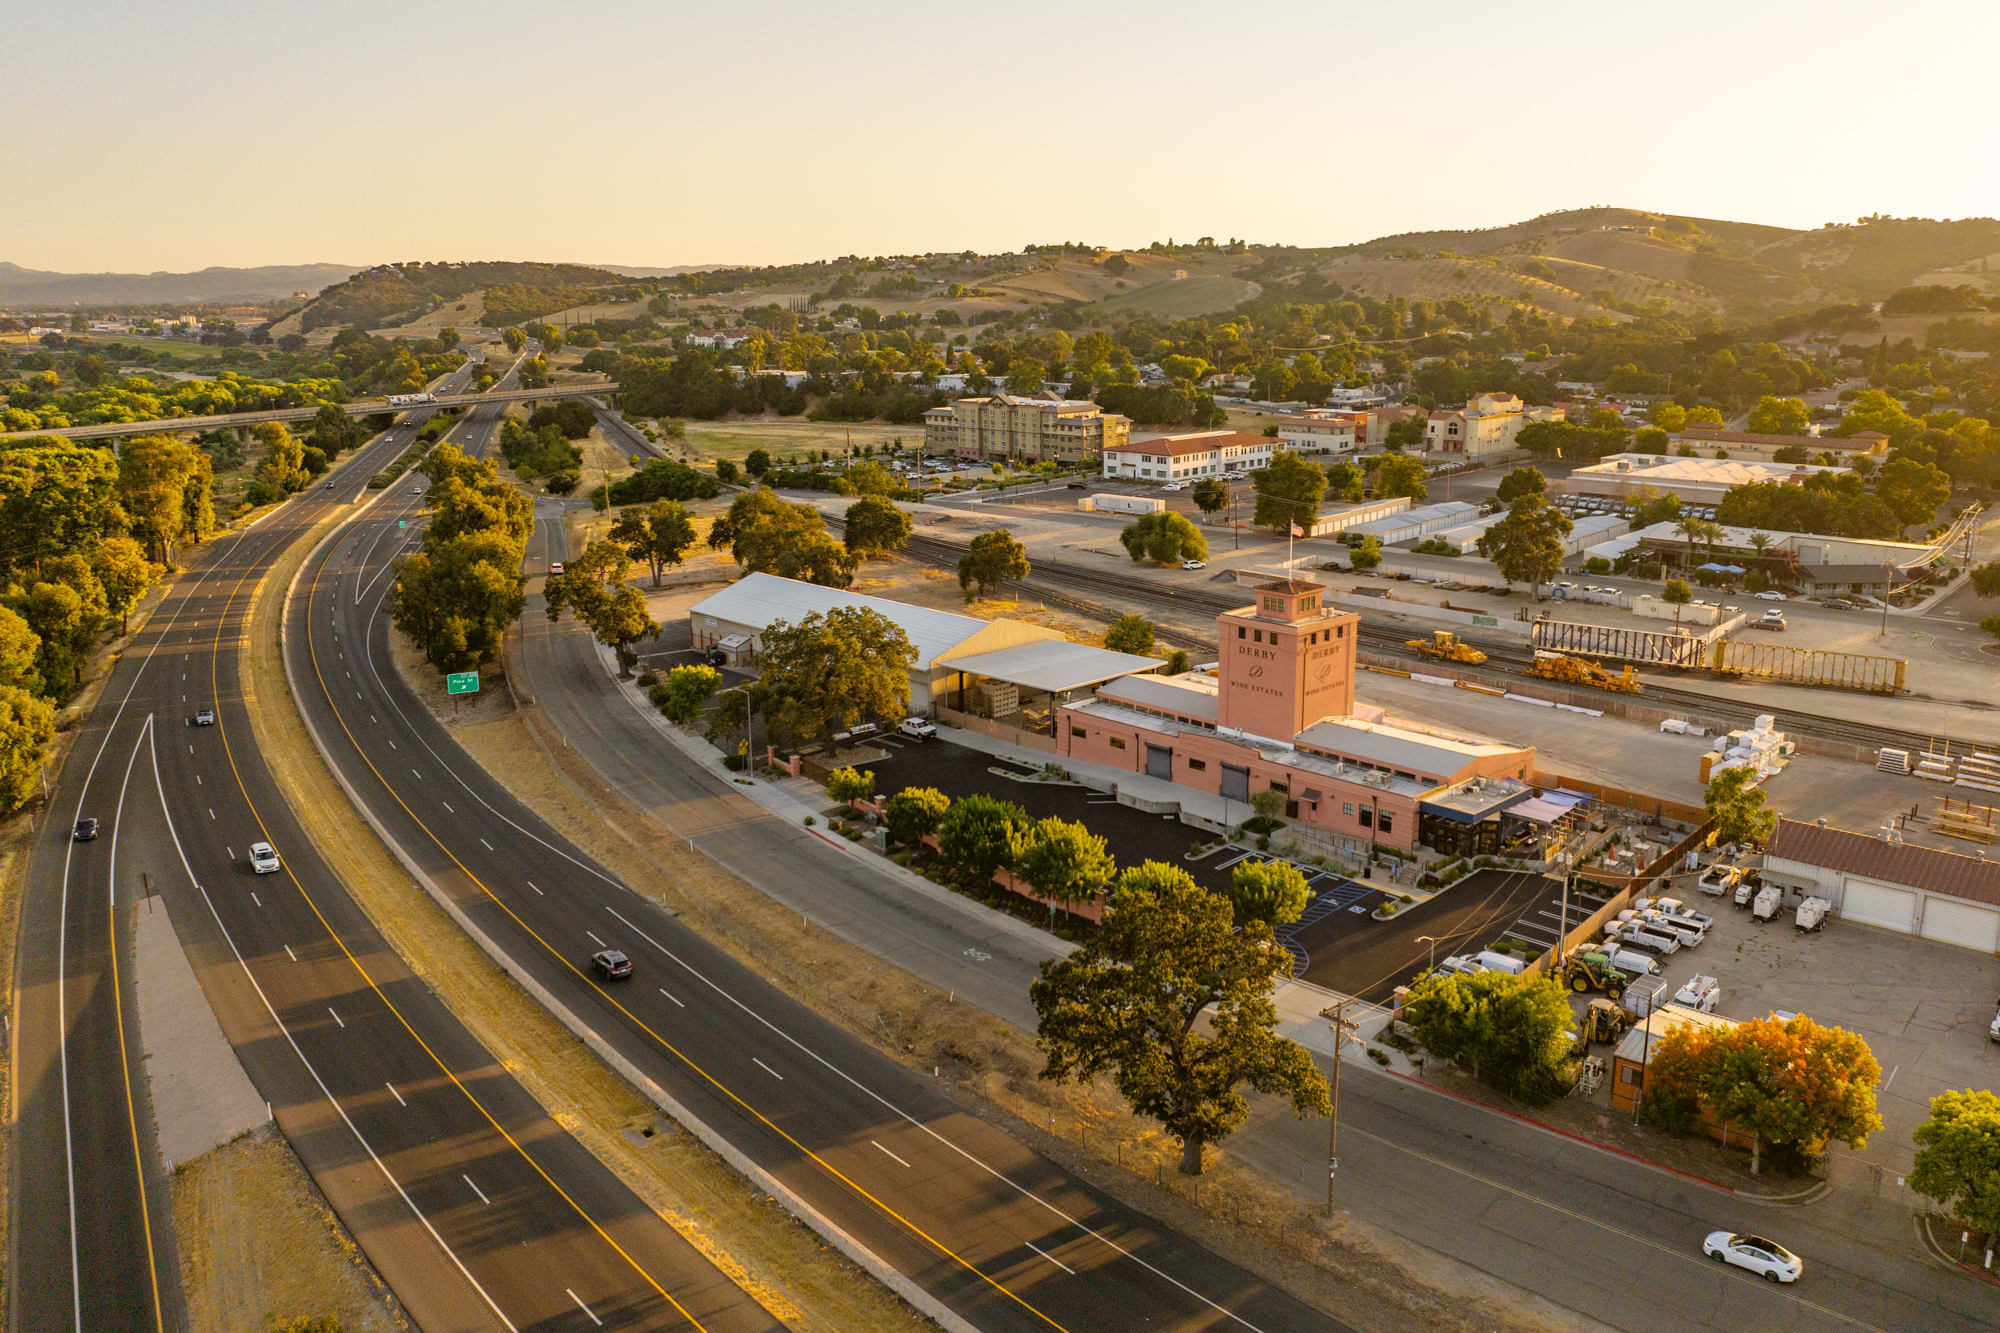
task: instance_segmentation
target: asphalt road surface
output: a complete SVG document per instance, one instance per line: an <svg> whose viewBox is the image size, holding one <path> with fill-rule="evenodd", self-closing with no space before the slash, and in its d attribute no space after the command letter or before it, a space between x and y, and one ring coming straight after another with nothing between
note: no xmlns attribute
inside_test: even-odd
<svg viewBox="0 0 2000 1333"><path fill-rule="evenodd" d="M779 1326L544 1113L388 949L312 850L253 747L236 653L255 585L279 552L329 511L367 498L363 480L409 444L406 425L364 448L335 475L335 489L313 488L244 533L202 548L122 661L59 783L56 807L33 851L20 951L10 1321L15 1329L163 1329L185 1327L168 1189L154 1148L128 974L111 942L129 950L131 904L144 892L163 894L226 1035L316 1181L418 1326L428 1330L640 1328L770 1330ZM103 818L106 834L95 843L64 846L70 807ZM285 861L280 872L258 877L244 863L250 841L272 841ZM213 703L217 727L187 726L194 708Z"/></svg>
<svg viewBox="0 0 2000 1333"><path fill-rule="evenodd" d="M466 756L397 678L389 661L382 570L396 543L375 540L415 507L400 493L309 562L289 615L286 641L306 711L338 767L390 834L475 923L554 996L694 1114L813 1207L984 1333L1036 1329L1339 1329L1342 1325L1097 1192L943 1097L930 1084L780 992L609 876L535 817ZM660 763L656 737L649 763L662 783L679 783L695 810L697 844L720 859L779 860L802 893L830 874L860 879L862 869L820 838L770 821L756 806L717 799L706 778ZM555 669L599 673L587 635L568 625L550 629L535 596L524 619L531 655L560 654ZM587 973L589 954L610 944L635 958L635 979L610 989ZM1023 957L1046 954L997 924L991 942ZM989 935L954 929L948 947L959 957ZM644 721L623 707L600 720L613 728ZM528 568L563 557L536 543Z"/></svg>

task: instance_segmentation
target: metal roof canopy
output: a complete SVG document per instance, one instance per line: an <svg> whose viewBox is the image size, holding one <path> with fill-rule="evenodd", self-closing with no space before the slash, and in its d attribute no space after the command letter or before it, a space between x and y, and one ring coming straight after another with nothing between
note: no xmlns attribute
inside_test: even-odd
<svg viewBox="0 0 2000 1333"><path fill-rule="evenodd" d="M1161 659L1128 654L1068 641L1046 640L955 659L940 660L938 664L951 670L982 676L1053 694L1088 687L1134 673L1152 670L1162 665Z"/></svg>
<svg viewBox="0 0 2000 1333"><path fill-rule="evenodd" d="M796 625L810 615L844 607L860 607L876 611L903 629L917 652L916 670L929 670L934 657L946 653L989 626L985 620L815 585L755 571L690 607L690 615L707 616L763 630L780 620Z"/></svg>

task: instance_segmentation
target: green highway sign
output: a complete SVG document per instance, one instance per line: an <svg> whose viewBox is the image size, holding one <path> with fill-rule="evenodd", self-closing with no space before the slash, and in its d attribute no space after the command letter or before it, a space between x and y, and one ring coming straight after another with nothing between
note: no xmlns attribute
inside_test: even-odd
<svg viewBox="0 0 2000 1333"><path fill-rule="evenodd" d="M399 529L407 529L407 520L398 520L398 525Z"/></svg>
<svg viewBox="0 0 2000 1333"><path fill-rule="evenodd" d="M477 671L448 673L447 678L448 694L455 695L478 692L480 687L480 677Z"/></svg>

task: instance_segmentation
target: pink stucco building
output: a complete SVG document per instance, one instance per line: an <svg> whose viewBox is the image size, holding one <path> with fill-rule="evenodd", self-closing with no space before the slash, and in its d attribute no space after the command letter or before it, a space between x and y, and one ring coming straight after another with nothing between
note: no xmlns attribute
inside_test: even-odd
<svg viewBox="0 0 2000 1333"><path fill-rule="evenodd" d="M1216 670L1176 676L1130 675L1097 687L1093 698L1061 708L1054 727L1061 754L1165 779L1246 805L1231 821L1248 817L1251 793L1271 789L1285 796L1284 816L1356 852L1375 844L1407 851L1417 846L1420 803L1440 790L1479 776L1529 781L1534 771L1534 750L1396 719L1356 700L1358 615L1322 606L1322 584L1282 579L1255 587L1253 603L1218 617L1220 653Z"/></svg>

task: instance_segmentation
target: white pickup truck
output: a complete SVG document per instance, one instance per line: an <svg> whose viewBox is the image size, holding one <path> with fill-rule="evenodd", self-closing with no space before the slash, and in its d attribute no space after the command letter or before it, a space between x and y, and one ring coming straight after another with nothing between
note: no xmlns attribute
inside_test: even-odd
<svg viewBox="0 0 2000 1333"><path fill-rule="evenodd" d="M1696 975L1680 987L1673 997L1675 1003L1706 1013L1713 1011L1720 995L1719 979L1711 976Z"/></svg>
<svg viewBox="0 0 2000 1333"><path fill-rule="evenodd" d="M921 718L910 717L903 720L898 727L898 734L906 738L921 742L930 740L936 737L937 729L932 723Z"/></svg>
<svg viewBox="0 0 2000 1333"><path fill-rule="evenodd" d="M1715 919L1712 915L1689 908L1682 900L1668 897L1642 898L1634 900L1633 906L1643 911L1648 909L1657 910L1669 916L1689 923L1705 931L1713 926Z"/></svg>
<svg viewBox="0 0 2000 1333"><path fill-rule="evenodd" d="M1672 955L1683 946L1678 938L1646 930L1642 922L1635 920L1610 923L1606 931L1607 940L1622 942L1663 955Z"/></svg>

